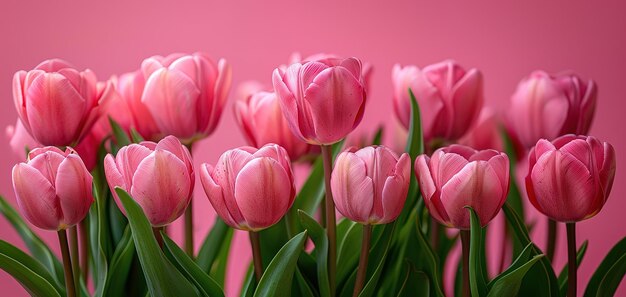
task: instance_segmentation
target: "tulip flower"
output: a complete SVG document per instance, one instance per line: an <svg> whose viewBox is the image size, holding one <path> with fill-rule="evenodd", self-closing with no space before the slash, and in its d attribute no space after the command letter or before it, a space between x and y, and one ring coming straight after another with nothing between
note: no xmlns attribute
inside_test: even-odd
<svg viewBox="0 0 626 297"><path fill-rule="evenodd" d="M405 152L399 157L391 150L383 146L369 147L358 150L352 148L338 155L331 177L331 187L335 203L340 213L351 220L364 224L385 224L395 220L402 210L408 191L410 179L410 157Z"/></svg>
<svg viewBox="0 0 626 297"><path fill-rule="evenodd" d="M156 123L147 107L142 101L142 96L145 84L145 79L142 71L136 71L121 75L116 82L116 88L121 98L121 102L126 105L119 107L128 113L130 120L128 127L134 128L144 139L156 141L162 138Z"/></svg>
<svg viewBox="0 0 626 297"><path fill-rule="evenodd" d="M273 85L280 102L282 110L293 133L308 143L318 145L329 145L339 141L356 128L362 118L366 100L366 96L363 77L361 73L361 63L357 58L337 59L329 58L329 59L299 63L295 63L284 69L278 68L273 71Z"/></svg>
<svg viewBox="0 0 626 297"><path fill-rule="evenodd" d="M199 53L189 55L179 54L173 54L166 57L156 56L143 60L142 69L146 81L144 87L141 101L148 109L161 132L166 135L174 135L187 144L203 138L209 135L213 132L219 121L231 84L231 69L226 60L221 59L216 63L206 55Z"/></svg>
<svg viewBox="0 0 626 297"><path fill-rule="evenodd" d="M236 103L235 108L235 114L237 122L247 141L251 146L260 147L269 143L274 143L279 145L284 148L289 154L290 159L297 160L308 153L312 146L303 141L292 133L285 118L281 110L279 100L274 92L264 91L256 91L240 98Z"/></svg>
<svg viewBox="0 0 626 297"><path fill-rule="evenodd" d="M92 176L87 170L83 162L76 152L68 147L64 152L55 147L35 148L30 152L26 163L20 163L14 166L12 171L13 185L18 206L23 216L34 225L42 229L51 230L64 230L75 225L85 218L93 201L92 190Z"/></svg>
<svg viewBox="0 0 626 297"><path fill-rule="evenodd" d="M526 148L530 148L541 138L552 140L562 135L569 134L587 134L594 116L597 96L597 86L591 79L586 83L575 74L567 74L551 75L541 71L535 71L528 77L521 81L511 99L511 105L509 119L509 124L519 140Z"/></svg>
<svg viewBox="0 0 626 297"><path fill-rule="evenodd" d="M147 141L139 144L131 144L120 149L115 157L109 154L105 157L104 164L105 174L112 193L119 208L124 212L123 207L115 191L115 187L120 187L129 193L132 198L140 205L153 227L161 227L169 224L182 215L190 202L195 180L193 164L188 150L175 136L168 136L157 143Z"/></svg>
<svg viewBox="0 0 626 297"><path fill-rule="evenodd" d="M44 145L57 146L75 145L87 134L100 115L102 107L115 92L111 84L97 84L96 76L90 70L78 71L65 61L57 59L44 61L31 71L18 71L13 77L13 96L18 115L25 127L36 141Z"/></svg>
<svg viewBox="0 0 626 297"><path fill-rule="evenodd" d="M422 69L412 66L401 67L398 63L393 67L392 80L394 87L393 103L395 114L404 127L408 129L409 125L411 108L409 89L413 92L420 107L423 133L426 142L438 139L446 141L454 141L463 136L477 119L483 103L483 82L481 72L476 69L465 70L454 61L445 61L436 64L430 65Z"/></svg>
<svg viewBox="0 0 626 297"><path fill-rule="evenodd" d="M486 150L478 151L462 145L453 145L436 150L431 157L424 155L418 156L415 163L415 171L425 203L431 214L435 219L446 226L466 230L470 228L470 221L469 212L463 207L470 206L475 210L480 220L481 226L488 224L497 214L506 200L509 187L509 160L506 154L493 150Z"/></svg>
<svg viewBox="0 0 626 297"><path fill-rule="evenodd" d="M480 112L478 119L465 135L457 141L460 144L468 146L478 150L493 149L499 151L504 151L504 146L499 128L500 123L499 118L495 112L491 109L486 107Z"/></svg>
<svg viewBox="0 0 626 297"><path fill-rule="evenodd" d="M290 55L289 60L289 64L298 63L302 63L310 61L316 61L332 59L341 59L341 56L335 54L329 53L318 53L307 56L303 58L299 52L295 52ZM362 74L365 88L367 93L369 90L369 86L371 86L371 79L373 71L373 67L369 62L364 62L362 66Z"/></svg>

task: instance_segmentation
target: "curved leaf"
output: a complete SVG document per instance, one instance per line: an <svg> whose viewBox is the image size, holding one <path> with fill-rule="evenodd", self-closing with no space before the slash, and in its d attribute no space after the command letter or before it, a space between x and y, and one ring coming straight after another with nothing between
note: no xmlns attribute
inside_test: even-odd
<svg viewBox="0 0 626 297"><path fill-rule="evenodd" d="M484 296L487 290L486 281L486 277L483 273L483 267L487 264L482 261L484 258L484 240L482 235L483 231L480 225L479 219L475 211L471 207L467 206L465 207L470 213L470 225L471 227L470 234L469 271L470 285L472 296Z"/></svg>
<svg viewBox="0 0 626 297"><path fill-rule="evenodd" d="M210 232L207 236L198 253L196 261L199 267L206 272L210 272L211 269L219 254L222 249L229 249L231 241L226 239L230 236L232 236L233 230L224 221L217 217Z"/></svg>
<svg viewBox="0 0 626 297"><path fill-rule="evenodd" d="M507 273L496 281L489 292L488 297L509 296L517 296L524 277L531 267L539 260L545 256L541 255L536 255L529 261L514 270Z"/></svg>
<svg viewBox="0 0 626 297"><path fill-rule="evenodd" d="M265 271L255 291L254 296L259 297L263 296L267 297L276 296L291 296L291 285L298 258L306 240L307 231L303 231L295 236L284 245L278 252Z"/></svg>
<svg viewBox="0 0 626 297"><path fill-rule="evenodd" d="M370 251L370 261L368 264L368 269L370 277L365 284L359 296L360 297L365 297L372 296L377 286L391 245L395 227L396 227L396 222L382 226L374 226L376 227L383 228L382 237L375 243ZM372 272L371 272L372 268L376 269Z"/></svg>
<svg viewBox="0 0 626 297"><path fill-rule="evenodd" d="M298 214L303 227L308 231L310 237L315 245L315 251L317 266L318 287L320 296L325 297L331 296L328 274L328 237L324 228L323 228L311 217L301 210L298 210Z"/></svg>
<svg viewBox="0 0 626 297"><path fill-rule="evenodd" d="M101 296L121 296L125 294L125 286L131 267L132 261L135 255L135 247L130 228L127 228L122 239L118 245L112 258L110 268L106 275L106 280Z"/></svg>
<svg viewBox="0 0 626 297"><path fill-rule="evenodd" d="M32 296L47 297L59 297L66 292L56 285L51 275L42 264L6 241L0 240L0 268L8 273L20 283Z"/></svg>
<svg viewBox="0 0 626 297"><path fill-rule="evenodd" d="M416 270L413 264L406 262L407 268L406 276L403 283L397 296L400 297L423 296L430 296L430 281L428 277L424 272Z"/></svg>
<svg viewBox="0 0 626 297"><path fill-rule="evenodd" d="M346 230L344 231L338 227L337 231L338 237L337 262L342 264L337 266L337 283L339 286L345 283L352 272L355 271L358 264L362 237L362 225L348 220L343 220L340 224L344 222L350 222L345 224Z"/></svg>
<svg viewBox="0 0 626 297"><path fill-rule="evenodd" d="M614 246L605 257L596 270L589 281L583 297L604 296L608 296L600 294L607 294L610 288L602 288L602 286L612 286L615 282L619 283L624 275L623 271L619 271L625 268L626 264L623 264L624 258L626 254L626 236ZM616 266L620 263L622 267Z"/></svg>

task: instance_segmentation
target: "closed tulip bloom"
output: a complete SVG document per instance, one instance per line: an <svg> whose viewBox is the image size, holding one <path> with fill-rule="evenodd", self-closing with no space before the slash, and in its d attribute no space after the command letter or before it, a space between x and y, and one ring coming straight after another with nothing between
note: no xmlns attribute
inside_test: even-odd
<svg viewBox="0 0 626 297"><path fill-rule="evenodd" d="M281 110L279 100L274 92L264 91L257 91L242 98L236 102L235 111L237 122L247 141L251 146L260 147L269 143L274 143L280 145L288 152L290 159L297 160L309 152L312 146L303 141L292 133L285 118Z"/></svg>
<svg viewBox="0 0 626 297"><path fill-rule="evenodd" d="M357 150L352 148L338 155L331 177L331 188L336 206L340 213L349 219L364 224L385 224L394 221L402 210L407 196L410 180L411 159L408 154L404 153L399 157L391 150L383 146L371 146Z"/></svg>
<svg viewBox="0 0 626 297"><path fill-rule="evenodd" d="M273 75L273 85L280 102L282 110L293 133L308 143L318 145L328 145L338 142L355 129L362 119L366 98L361 62L357 58L338 59L331 58L322 60L295 63L284 69L280 68L275 69Z"/></svg>
<svg viewBox="0 0 626 297"><path fill-rule="evenodd" d="M38 142L44 145L57 146L75 145L87 134L100 115L102 107L111 95L115 93L114 89L110 83L104 84L97 84L96 76L89 70L79 71L63 60L54 59L44 61L31 71L18 71L13 77L13 96L18 115L27 130Z"/></svg>
<svg viewBox="0 0 626 297"><path fill-rule="evenodd" d="M166 57L157 56L146 59L142 64L142 70L146 81L141 100L150 112L161 132L166 135L174 135L186 144L201 139L211 134L217 125L221 116L231 84L231 69L226 60L221 59L216 63L202 52L189 55L179 54L173 54Z"/></svg>
<svg viewBox="0 0 626 297"><path fill-rule="evenodd" d="M242 147L230 150L221 155L215 167L205 163L201 165L200 177L202 184L211 204L219 216L230 226L237 229L249 231L258 231L269 227L278 222L285 214L294 202L295 196L295 186L289 158L286 150L275 144L268 144L257 150L251 147Z"/></svg>
<svg viewBox="0 0 626 297"><path fill-rule="evenodd" d="M130 120L129 127L133 128L145 139L156 141L162 137L158 127L147 106L142 101L142 96L145 84L145 79L142 71L136 71L120 75L116 82L116 88L121 98L121 102L120 105L125 104L125 106L119 106L123 111L128 113Z"/></svg>
<svg viewBox="0 0 626 297"><path fill-rule="evenodd" d="M27 162L14 165L12 173L13 185L19 210L27 220L37 227L48 230L63 230L73 226L85 218L93 201L92 190L92 177L85 167L83 162L73 149L69 148L63 151L55 147L36 148L30 152Z"/></svg>
<svg viewBox="0 0 626 297"><path fill-rule="evenodd" d="M313 54L303 58L299 52L295 52L290 55L289 60L290 65L297 62L302 63L309 61L316 61L330 59L341 59L341 56L331 53L319 53ZM368 93L371 85L371 79L373 72L373 66L367 62L362 62L362 74L365 88Z"/></svg>
<svg viewBox="0 0 626 297"><path fill-rule="evenodd" d="M192 160L189 152L175 136L168 136L157 143L145 141L139 144L131 144L120 149L115 157L110 154L105 157L104 164L105 173L109 186L120 209L124 212L124 209L115 191L115 187L120 187L130 194L135 201L141 206L152 226L159 227L167 225L182 215L190 202L195 180Z"/></svg>
<svg viewBox="0 0 626 297"><path fill-rule="evenodd" d="M544 139L539 140L536 145L529 153L529 170L526 179L526 187L529 199L536 209L553 220L562 222L571 223L591 218L599 212L605 203L611 190L615 174L616 164L614 147L607 143L603 143L591 136L577 136L569 134L558 138L550 142Z"/></svg>
<svg viewBox="0 0 626 297"><path fill-rule="evenodd" d="M504 150L504 146L501 135L500 128L500 123L498 115L491 109L486 107L481 112L477 120L465 135L457 143L468 146L478 150L491 149L502 151Z"/></svg>
<svg viewBox="0 0 626 297"><path fill-rule="evenodd" d="M467 71L454 61L445 61L420 69L415 66L402 67L397 63L392 69L392 79L394 90L393 105L396 116L405 128L409 128L411 107L409 89L413 92L420 107L424 140L429 141L437 138L449 141L453 141L463 136L472 125L478 116L483 104L483 81L481 72L476 69L471 69Z"/></svg>
<svg viewBox="0 0 626 297"><path fill-rule="evenodd" d="M415 171L425 203L431 214L435 219L446 226L466 230L470 228L470 217L465 205L473 208L479 217L481 226L487 225L497 214L506 200L509 188L509 160L506 154L493 150L487 150L477 151L469 147L458 145L453 145L436 150L431 157L419 155L415 163Z"/></svg>
<svg viewBox="0 0 626 297"><path fill-rule="evenodd" d="M521 81L511 99L511 112L509 116L509 124L521 143L528 148L533 147L540 138L552 140L562 135L569 134L587 134L594 116L597 96L597 86L592 80L585 82L574 74L551 75L542 71L535 71L528 77Z"/></svg>

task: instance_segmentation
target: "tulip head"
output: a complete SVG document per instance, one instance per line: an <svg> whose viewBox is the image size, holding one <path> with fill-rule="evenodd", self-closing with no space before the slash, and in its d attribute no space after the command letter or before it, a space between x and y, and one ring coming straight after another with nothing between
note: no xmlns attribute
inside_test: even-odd
<svg viewBox="0 0 626 297"><path fill-rule="evenodd" d="M105 157L104 164L105 173L108 184L120 209L124 213L124 209L115 191L116 186L124 189L142 208L153 227L159 227L167 225L182 215L191 200L195 180L192 160L188 150L175 136L168 136L157 143L145 141L139 144L131 144L120 149L115 157L110 154Z"/></svg>
<svg viewBox="0 0 626 297"><path fill-rule="evenodd" d="M462 145L453 145L436 150L431 157L419 155L415 163L415 171L425 203L431 214L435 219L446 226L461 229L470 229L470 215L464 206L469 206L473 208L479 217L481 226L487 225L497 214L506 200L509 188L509 160L506 154L493 150L486 150L478 151Z"/></svg>
<svg viewBox="0 0 626 297"><path fill-rule="evenodd" d="M404 206L409 186L411 161L409 155L405 153L399 157L391 150L383 146L371 146L357 150L353 148L338 155L331 177L331 188L336 206L340 213L349 219L364 224L386 224L396 219Z"/></svg>
<svg viewBox="0 0 626 297"><path fill-rule="evenodd" d="M362 119L366 98L361 62L355 58L339 59L329 58L299 63L295 63L284 69L280 68L275 69L273 75L273 83L275 91L279 99L282 111L293 133L308 143L318 145L328 145L338 142L355 129Z"/></svg>
<svg viewBox="0 0 626 297"><path fill-rule="evenodd" d="M529 199L536 209L553 220L561 222L575 222L591 218L599 212L605 203L611 190L615 174L616 167L615 152L611 145L590 136L577 136L569 134L558 138L551 142L544 139L539 140L536 145L529 153L529 168L526 180L526 187Z"/></svg>
<svg viewBox="0 0 626 297"><path fill-rule="evenodd" d="M28 162L15 165L12 172L14 190L18 206L23 216L34 225L40 228L48 230L63 230L75 225L85 218L93 201L92 190L92 176L87 170L83 162L73 149L69 148L63 151L55 147L35 148L29 153Z"/></svg>
<svg viewBox="0 0 626 297"><path fill-rule="evenodd" d="M214 167L206 163L201 165L200 177L202 184L210 202L219 216L230 226L237 229L249 231L258 231L269 227L278 222L285 214L294 202L295 196L295 186L289 158L286 150L275 144L269 144L257 149L250 147L243 147L226 151L219 159L218 163Z"/></svg>
<svg viewBox="0 0 626 297"><path fill-rule="evenodd" d="M128 126L133 128L145 139L155 141L160 140L162 136L153 117L148 108L142 101L142 96L145 84L145 79L142 71L136 71L121 75L116 81L116 89L120 96L120 105L125 105L118 107L128 113L130 119L129 120Z"/></svg>

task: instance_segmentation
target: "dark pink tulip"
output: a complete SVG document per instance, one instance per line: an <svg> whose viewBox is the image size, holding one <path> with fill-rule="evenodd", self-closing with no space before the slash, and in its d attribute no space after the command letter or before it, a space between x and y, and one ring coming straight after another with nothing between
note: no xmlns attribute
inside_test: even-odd
<svg viewBox="0 0 626 297"><path fill-rule="evenodd" d="M502 139L500 128L501 123L498 116L492 109L485 107L481 112L477 120L469 130L457 143L468 146L478 150L493 149L499 151L504 151L504 145Z"/></svg>
<svg viewBox="0 0 626 297"><path fill-rule="evenodd" d="M115 191L115 187L120 187L129 193L143 209L153 227L159 227L167 225L182 215L190 202L195 180L194 170L190 154L186 147L174 136L168 136L157 143L147 141L139 144L131 144L120 149L115 157L110 154L105 157L104 164L105 173L109 186L120 209L124 212L123 207Z"/></svg>
<svg viewBox="0 0 626 297"><path fill-rule="evenodd" d="M166 135L174 135L187 144L206 137L213 132L218 123L230 89L231 81L231 69L226 60L221 59L216 63L206 55L201 53L195 53L190 55L180 54L173 54L166 57L156 56L143 60L142 69L146 81L141 100L150 112L161 132Z"/></svg>
<svg viewBox="0 0 626 297"><path fill-rule="evenodd" d="M556 221L571 223L591 218L599 212L608 198L614 179L616 167L615 152L612 146L591 136L577 136L569 134L558 138L550 142L544 139L539 140L536 145L529 153L529 170L526 179L526 187L529 199L535 208L543 214Z"/></svg>
<svg viewBox="0 0 626 297"><path fill-rule="evenodd" d="M205 163L201 165L200 177L202 184L210 202L219 216L229 225L234 228L249 231L258 231L269 227L276 223L282 218L293 203L295 198L295 189L293 175L289 158L286 150L275 144L268 144L257 150L251 147L242 147L224 152L215 167Z"/></svg>
<svg viewBox="0 0 626 297"><path fill-rule="evenodd" d="M487 225L497 214L506 200L509 188L509 160L506 154L493 150L486 150L478 151L462 145L453 145L436 150L431 157L419 155L415 163L415 171L425 203L433 217L438 221L446 226L461 229L470 229L469 212L463 207L470 206L475 210L480 220L481 226Z"/></svg>
<svg viewBox="0 0 626 297"><path fill-rule="evenodd" d="M64 152L55 147L36 148L30 152L27 162L18 164L13 167L13 186L20 211L27 220L37 227L48 230L63 230L75 225L85 218L93 201L92 192L92 176L87 170L81 159L72 148L67 148Z"/></svg>
<svg viewBox="0 0 626 297"><path fill-rule="evenodd" d="M80 72L63 60L54 59L44 61L31 71L19 71L14 75L13 84L13 92L14 102L19 116L26 129L40 143L44 145L59 146L75 145L87 134L101 113L102 107L115 90L110 83L98 85L95 74L89 70Z"/></svg>
<svg viewBox="0 0 626 297"><path fill-rule="evenodd" d="M340 213L349 219L364 224L385 224L394 221L400 213L404 205L408 191L410 180L411 159L408 154L404 153L400 157L388 148L381 146L374 147L370 146L358 150L352 148L338 155L331 177L331 188L336 206Z"/></svg>
<svg viewBox="0 0 626 297"><path fill-rule="evenodd" d="M521 81L511 99L511 105L509 117L509 124L521 143L527 148L532 147L541 138L551 140L566 134L587 134L594 116L597 96L597 86L591 79L586 83L577 76L573 74L551 75L542 71L535 71L528 77Z"/></svg>
<svg viewBox="0 0 626 297"><path fill-rule="evenodd" d="M282 110L293 133L310 144L327 145L340 141L356 128L362 119L366 98L361 62L357 58L337 59L330 58L323 60L295 63L285 69L279 68L275 69L273 75L273 85L280 102Z"/></svg>
<svg viewBox="0 0 626 297"><path fill-rule="evenodd" d="M125 106L120 106L119 109L128 113L130 120L128 127L132 127L145 139L154 141L158 140L162 137L158 127L147 106L142 101L142 96L145 84L145 79L142 71L136 71L121 75L116 81L116 88L121 98L121 105L125 104Z"/></svg>
<svg viewBox="0 0 626 297"><path fill-rule="evenodd" d="M445 61L420 69L415 66L401 67L398 63L394 67L392 73L392 80L394 87L394 93L393 102L396 115L405 128L409 127L411 105L410 104L409 87L413 92L420 107L424 139L428 141L439 138L446 140L453 141L463 136L472 125L481 110L483 102L483 82L481 72L476 69L471 69L467 71L454 61Z"/></svg>

